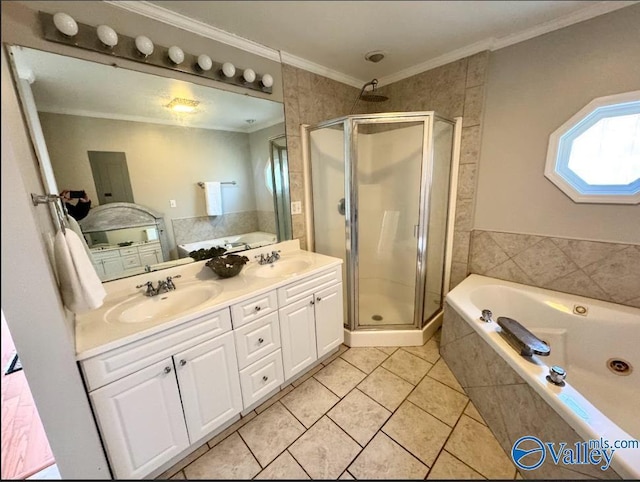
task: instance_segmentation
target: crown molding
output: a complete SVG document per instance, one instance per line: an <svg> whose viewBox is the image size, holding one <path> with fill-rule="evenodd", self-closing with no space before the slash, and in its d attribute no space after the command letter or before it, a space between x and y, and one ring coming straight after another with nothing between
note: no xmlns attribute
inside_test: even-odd
<svg viewBox="0 0 640 482"><path fill-rule="evenodd" d="M244 38L197 20L145 1L119 0L103 0L108 4L164 23L199 35L239 49L268 59L273 61L280 62L280 58L279 51L248 39Z"/></svg>
<svg viewBox="0 0 640 482"><path fill-rule="evenodd" d="M290 65L337 81L357 88L361 88L365 81L329 68L283 51L281 51L281 59L282 63Z"/></svg>
<svg viewBox="0 0 640 482"><path fill-rule="evenodd" d="M283 51L279 51L212 26L186 16L145 1L119 0L103 0L108 4L176 27L268 59L294 66L357 88L361 87L365 81ZM636 0L630 1L600 1L579 10L518 32L500 38L490 37L397 72L379 79L379 86L387 85L440 66L486 50L493 51L593 18L640 2Z"/></svg>
<svg viewBox="0 0 640 482"><path fill-rule="evenodd" d="M461 59L475 54L485 50L493 50L495 41L492 37L447 53L419 64L410 67L393 74L379 78L379 87L390 84L435 68Z"/></svg>
<svg viewBox="0 0 640 482"><path fill-rule="evenodd" d="M635 4L640 2L636 1L605 1L595 2L591 5L571 13L506 36L494 39L494 45L492 50L497 50L560 29L604 14Z"/></svg>
<svg viewBox="0 0 640 482"><path fill-rule="evenodd" d="M502 37L491 37L453 51L400 71L396 73L379 79L379 86L387 85L432 69L486 50L495 51L568 26L638 3L638 0L632 1L603 1L597 2L582 9L515 33Z"/></svg>
<svg viewBox="0 0 640 482"><path fill-rule="evenodd" d="M250 133L249 128L233 128L222 125L214 124L188 125L177 120L153 118L149 117L124 114L120 114L106 113L81 109L60 108L54 107L43 107L39 112L74 116L123 121L173 126L222 131L245 133ZM268 125L265 122L265 127Z"/></svg>

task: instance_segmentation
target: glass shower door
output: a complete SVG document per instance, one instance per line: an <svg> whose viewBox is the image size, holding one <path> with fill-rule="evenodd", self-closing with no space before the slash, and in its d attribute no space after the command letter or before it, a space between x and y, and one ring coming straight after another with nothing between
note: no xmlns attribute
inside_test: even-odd
<svg viewBox="0 0 640 482"><path fill-rule="evenodd" d="M350 234L357 238L351 242L356 246L357 267L354 281L357 303L355 307L356 328L411 328L421 323L422 313L421 307L424 287L419 281L425 240L421 222L423 215L421 197L423 181L423 158L427 117L414 120L393 121L374 119L353 120L353 131L355 155L352 165L352 199L356 207L352 220L357 220L357 231Z"/></svg>
<svg viewBox="0 0 640 482"><path fill-rule="evenodd" d="M319 253L343 259L342 270L344 307L345 311L344 322L345 326L349 326L348 307L348 291L349 281L347 270L349 259L345 241L346 231L345 168L345 129L344 122L339 122L310 131L308 139L309 145L310 165L312 173L314 248L314 250Z"/></svg>

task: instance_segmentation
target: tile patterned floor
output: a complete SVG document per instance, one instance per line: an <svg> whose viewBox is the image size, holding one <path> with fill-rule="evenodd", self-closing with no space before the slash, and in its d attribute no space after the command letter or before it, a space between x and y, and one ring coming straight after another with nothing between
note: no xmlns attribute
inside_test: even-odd
<svg viewBox="0 0 640 482"><path fill-rule="evenodd" d="M439 332L422 347L340 348L339 352L247 415L161 476L173 479L438 479L515 479L516 470L439 354Z"/></svg>

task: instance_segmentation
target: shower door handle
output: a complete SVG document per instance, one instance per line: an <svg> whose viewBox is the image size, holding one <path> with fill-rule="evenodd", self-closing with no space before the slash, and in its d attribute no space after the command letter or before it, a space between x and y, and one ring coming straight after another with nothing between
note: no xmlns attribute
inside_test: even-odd
<svg viewBox="0 0 640 482"><path fill-rule="evenodd" d="M419 224L415 224L413 230L413 234L414 238L416 238L418 237L419 229Z"/></svg>
<svg viewBox="0 0 640 482"><path fill-rule="evenodd" d="M344 217L345 213L345 198L341 198L339 201L338 206L338 210L339 214L343 215Z"/></svg>

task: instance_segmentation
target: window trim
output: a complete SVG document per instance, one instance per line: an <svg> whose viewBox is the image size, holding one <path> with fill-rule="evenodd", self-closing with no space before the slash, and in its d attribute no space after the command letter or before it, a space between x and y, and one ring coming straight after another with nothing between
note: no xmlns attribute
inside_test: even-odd
<svg viewBox="0 0 640 482"><path fill-rule="evenodd" d="M579 130L581 134L601 119L607 117L606 112L607 106L615 111L620 104L640 102L640 90L625 93L596 98L590 102L564 123L550 135L544 174L550 181L576 203L629 204L640 204L640 189L635 194L612 193L611 190L620 186L614 185L589 185L580 176L573 174L568 168L570 142L563 138L568 132ZM594 121L593 113L599 108L603 108ZM631 185L640 184L640 180L636 180ZM583 188L587 193L579 192L578 188ZM570 180L565 177L567 171L572 173L568 176ZM585 123L588 117L589 122Z"/></svg>

